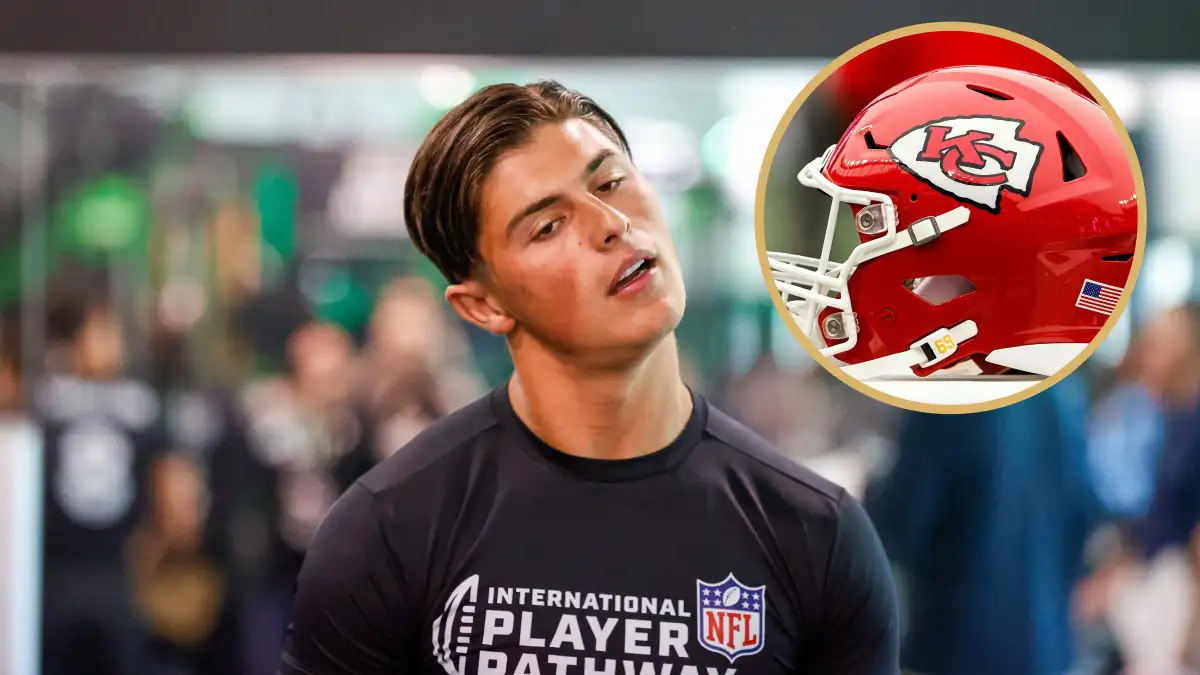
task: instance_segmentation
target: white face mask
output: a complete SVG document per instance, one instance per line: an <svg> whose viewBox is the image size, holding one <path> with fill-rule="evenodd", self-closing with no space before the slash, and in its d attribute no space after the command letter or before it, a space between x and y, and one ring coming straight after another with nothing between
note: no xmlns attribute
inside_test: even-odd
<svg viewBox="0 0 1200 675"><path fill-rule="evenodd" d="M945 231L965 224L970 216L967 207L958 207L933 218L924 218L907 224L901 235L895 206L891 198L881 193L843 188L829 181L821 172L834 149L831 145L822 156L806 165L797 177L802 185L820 190L832 199L820 256L814 257L769 251L768 257L777 288L782 295L789 312L804 334L827 356L834 356L854 348L857 344L858 327L848 286L850 278L859 264L910 246L920 246L941 236ZM862 206L855 218L857 232L875 237L856 246L844 262L832 262L830 257L842 204ZM820 321L820 315L827 306L840 310ZM830 347L832 340L845 340Z"/></svg>

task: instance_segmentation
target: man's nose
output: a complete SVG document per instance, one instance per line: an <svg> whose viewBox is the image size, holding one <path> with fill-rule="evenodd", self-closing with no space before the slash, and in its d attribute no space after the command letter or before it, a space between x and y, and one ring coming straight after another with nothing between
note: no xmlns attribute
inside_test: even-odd
<svg viewBox="0 0 1200 675"><path fill-rule="evenodd" d="M592 229L595 234L596 244L600 247L606 247L619 241L630 232L632 227L631 220L622 212L599 199L593 199L590 217L594 219L594 225Z"/></svg>

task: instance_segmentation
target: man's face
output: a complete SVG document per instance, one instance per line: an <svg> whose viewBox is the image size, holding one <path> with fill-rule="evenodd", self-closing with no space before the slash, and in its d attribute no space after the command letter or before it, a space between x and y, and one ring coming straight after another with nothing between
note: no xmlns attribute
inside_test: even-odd
<svg viewBox="0 0 1200 675"><path fill-rule="evenodd" d="M618 145L588 121L575 119L559 124L546 125L535 132L531 142L502 156L482 187L480 248L491 278L488 286L521 330L561 352L622 360L647 350L671 332L679 322L685 306L685 292L676 253L655 194Z"/></svg>

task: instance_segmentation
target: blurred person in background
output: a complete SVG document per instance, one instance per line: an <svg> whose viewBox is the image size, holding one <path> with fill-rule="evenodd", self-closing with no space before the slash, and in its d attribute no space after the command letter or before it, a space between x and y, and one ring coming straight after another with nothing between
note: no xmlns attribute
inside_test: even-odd
<svg viewBox="0 0 1200 675"><path fill-rule="evenodd" d="M175 465L186 474L179 478L186 491L163 497L178 505L175 511L187 536L168 542L149 533L141 539L139 601L154 630L160 660L171 665L176 673L191 675L218 675L241 672L243 649L240 622L241 600L261 559L254 560L244 522L254 503L248 497L262 476L254 470L247 431L233 394L210 375L194 368L187 349L186 334L159 323L153 343L153 383L163 399L168 437L182 460Z"/></svg>
<svg viewBox="0 0 1200 675"><path fill-rule="evenodd" d="M1116 373L1116 382L1097 404L1089 425L1089 455L1098 483L1098 492L1112 515L1128 520L1144 515L1154 490L1156 470L1165 439L1168 408L1176 406L1181 379L1187 376L1186 363L1191 349L1187 314L1181 310L1172 310L1152 318L1134 338Z"/></svg>
<svg viewBox="0 0 1200 675"><path fill-rule="evenodd" d="M860 505L842 489L787 460L684 384L675 333L686 305L682 270L658 197L634 163L627 139L614 119L590 98L552 82L487 86L447 113L426 137L406 178L404 215L411 239L451 282L444 297L464 320L507 341L515 372L509 381L439 421L358 481L331 509L313 540L298 581L295 615L279 664L282 675L330 675L566 672L701 670L755 674L892 675L897 667L896 599L886 559Z"/></svg>
<svg viewBox="0 0 1200 675"><path fill-rule="evenodd" d="M832 450L832 435L835 418L829 388L809 370L798 371L783 368L770 352L760 355L746 372L732 379L726 387L731 414L788 454L797 458L814 456ZM797 411L805 411L809 414L799 415Z"/></svg>
<svg viewBox="0 0 1200 675"><path fill-rule="evenodd" d="M1071 590L1084 573L1083 554L1086 539L1101 516L1086 462L1086 391L1078 373L1025 401L992 411L965 415L909 413L902 421L892 462L870 482L864 502L897 569L906 620L902 662L906 670L923 675L1065 675L1075 664L1070 607Z"/></svg>
<svg viewBox="0 0 1200 675"><path fill-rule="evenodd" d="M36 385L32 409L45 441L44 490L43 675L142 675L155 672L146 627L134 602L130 563L131 543L139 525L146 525L161 541L177 541L191 537L191 523L177 501L164 496L187 495L187 473L169 453L158 398L147 384L125 376L125 337L121 320L109 300L88 293L70 291L50 301L47 330L51 373Z"/></svg>
<svg viewBox="0 0 1200 675"><path fill-rule="evenodd" d="M1085 652L1102 673L1120 672L1122 657L1105 618L1119 562L1125 559L1124 549L1130 546L1129 529L1149 508L1157 480L1157 470L1165 439L1168 395L1180 373L1178 368L1187 351L1187 329L1182 311L1169 311L1151 318L1134 336L1124 358L1116 370L1113 384L1100 394L1089 424L1089 457L1099 496L1111 520L1097 534L1089 546L1091 563L1100 568L1079 585L1076 592L1076 611L1085 644Z"/></svg>
<svg viewBox="0 0 1200 675"><path fill-rule="evenodd" d="M437 384L437 377L424 362L413 361L403 370L393 371L388 374L387 381L389 387L378 394L373 408L378 429L375 448L378 459L383 459L407 444L426 428L449 412L441 397Z"/></svg>
<svg viewBox="0 0 1200 675"><path fill-rule="evenodd" d="M1135 569L1152 569L1159 560L1181 551L1190 563L1193 584L1200 589L1200 477L1200 304L1192 303L1169 310L1151 320L1133 346L1130 359L1139 384L1149 401L1146 405L1149 419L1126 419L1131 438L1125 453L1139 450L1147 436L1161 447L1141 451L1151 457L1136 456L1133 464L1113 468L1133 474L1127 498L1119 503L1126 527L1107 559L1080 589L1082 611L1088 620L1110 611L1113 594ZM1200 598L1191 599L1192 622L1177 664L1200 673ZM1153 494L1147 494L1142 475L1153 471Z"/></svg>
<svg viewBox="0 0 1200 675"><path fill-rule="evenodd" d="M759 357L745 373L731 379L725 386L731 411L739 420L778 446L780 451L803 463L809 468L840 485L857 498L862 497L868 475L886 453L895 432L897 409L844 386L833 376L814 362L800 368L784 368L770 352Z"/></svg>
<svg viewBox="0 0 1200 675"><path fill-rule="evenodd" d="M270 543L264 574L246 620L249 673L272 675L290 612L293 587L304 560L313 533L334 501L360 476L377 462L375 424L354 386L354 348L349 336L340 327L312 318L293 329L285 347L290 371L283 378L269 378L251 384L244 395L254 453L264 474L259 488L266 530L262 539Z"/></svg>
<svg viewBox="0 0 1200 675"><path fill-rule="evenodd" d="M202 473L190 457L178 454L164 459L156 468L159 478L154 496L161 515L154 527L139 531L132 541L132 567L137 607L147 621L153 640L154 657L164 675L198 675L201 658L226 605L227 598L219 572L204 555L202 551L208 496ZM225 661L226 668L237 662Z"/></svg>
<svg viewBox="0 0 1200 675"><path fill-rule="evenodd" d="M1200 303L1193 302L1173 311L1173 342L1177 347L1173 375L1163 393L1166 412L1165 444L1160 464L1155 494L1148 511L1134 529L1134 541L1143 559L1153 559L1158 552L1170 547L1184 549L1191 567L1194 589L1200 590ZM1180 660L1190 672L1200 672L1200 596L1192 599L1192 618ZM1155 345L1155 349L1171 351L1170 347Z"/></svg>
<svg viewBox="0 0 1200 675"><path fill-rule="evenodd" d="M391 394L401 380L411 382L413 373L424 372L431 375L432 396L441 402L437 407L448 412L457 409L482 395L485 386L471 364L468 346L459 326L448 321L442 304L432 284L420 277L405 277L392 282L383 290L372 314L365 357L367 383L372 399ZM388 454L397 448L383 449Z"/></svg>
<svg viewBox="0 0 1200 675"><path fill-rule="evenodd" d="M355 348L349 336L341 327L321 321L314 321L301 327L288 339L288 353L291 366L288 399L309 429L312 454L295 466L303 471L321 465L327 470L338 495L374 465L374 428L366 407L354 385Z"/></svg>

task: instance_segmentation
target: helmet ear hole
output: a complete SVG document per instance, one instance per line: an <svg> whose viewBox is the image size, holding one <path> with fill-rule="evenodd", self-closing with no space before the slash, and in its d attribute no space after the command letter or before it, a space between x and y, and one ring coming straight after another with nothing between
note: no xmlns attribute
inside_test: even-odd
<svg viewBox="0 0 1200 675"><path fill-rule="evenodd" d="M966 278L960 275L939 275L905 280L904 285L908 290L930 304L935 306L940 305L968 294L976 290L975 285Z"/></svg>
<svg viewBox="0 0 1200 675"><path fill-rule="evenodd" d="M1062 159L1063 173L1063 182L1070 182L1086 176L1087 170L1080 157L1063 133L1059 130L1056 134Z"/></svg>
<svg viewBox="0 0 1200 675"><path fill-rule="evenodd" d="M885 150L889 147L876 141L871 131L867 130L864 134L864 140L868 149L875 150Z"/></svg>

